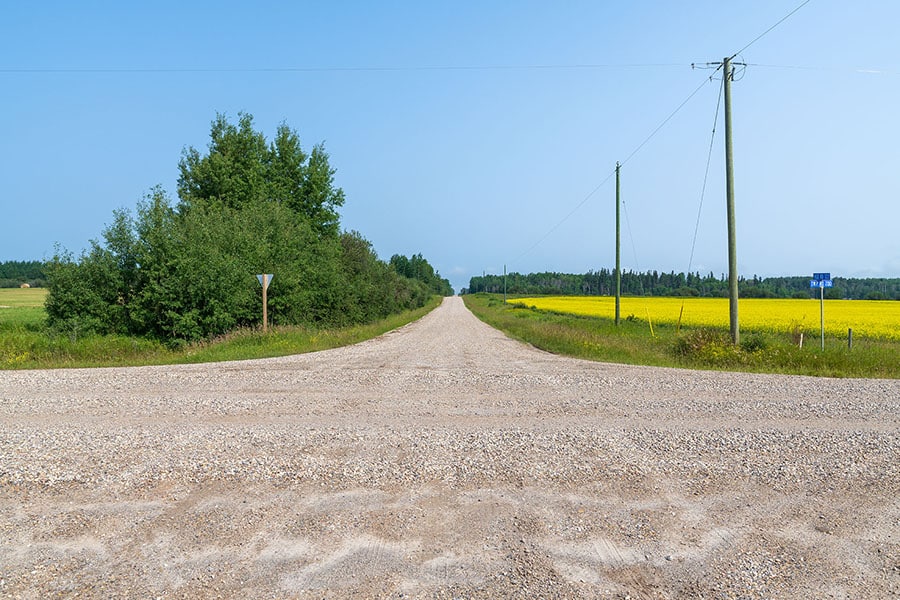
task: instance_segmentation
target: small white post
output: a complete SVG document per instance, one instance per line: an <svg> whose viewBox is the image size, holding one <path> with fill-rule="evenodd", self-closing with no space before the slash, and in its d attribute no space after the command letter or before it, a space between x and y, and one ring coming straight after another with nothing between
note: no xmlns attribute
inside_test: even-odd
<svg viewBox="0 0 900 600"><path fill-rule="evenodd" d="M273 277L273 274L258 274L257 278L262 288L263 318L263 332L267 332L267 289Z"/></svg>

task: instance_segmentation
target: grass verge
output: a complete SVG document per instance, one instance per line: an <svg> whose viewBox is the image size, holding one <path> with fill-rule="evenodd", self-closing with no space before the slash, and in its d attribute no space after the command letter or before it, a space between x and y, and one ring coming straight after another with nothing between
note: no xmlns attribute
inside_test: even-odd
<svg viewBox="0 0 900 600"><path fill-rule="evenodd" d="M240 330L214 340L173 349L157 341L125 336L107 336L91 335L75 337L46 330L43 307L23 306L6 309L0 315L0 370L19 369L161 365L241 360L273 357L312 352L351 344L370 339L419 319L439 305L442 299L435 297L422 308L402 313L368 324L341 328L273 327L266 333L253 329Z"/></svg>
<svg viewBox="0 0 900 600"><path fill-rule="evenodd" d="M751 331L742 331L740 346L731 345L728 328L682 328L677 333L674 326L650 324L645 320L632 317L622 320L618 328L612 319L580 316L533 309L512 299L505 305L500 296L488 294L464 295L466 306L481 320L513 337L550 352L597 361L694 369L758 372L837 377L900 378L900 343L855 338L853 349L832 339L823 352L817 343L808 343L802 348L787 336Z"/></svg>

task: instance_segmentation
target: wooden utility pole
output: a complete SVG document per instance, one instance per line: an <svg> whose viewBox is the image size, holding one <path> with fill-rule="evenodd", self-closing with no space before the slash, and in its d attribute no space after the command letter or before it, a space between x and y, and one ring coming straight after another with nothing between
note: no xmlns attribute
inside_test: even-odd
<svg viewBox="0 0 900 600"><path fill-rule="evenodd" d="M620 321L620 308L621 286L620 253L620 165L618 161L616 164L616 241L615 264L615 325L619 327Z"/></svg>
<svg viewBox="0 0 900 600"><path fill-rule="evenodd" d="M738 314L738 277L736 247L733 166L732 139L731 104L731 83L733 76L733 67L730 58L725 58L723 70L725 134L726 188L728 243L729 271L729 299L730 331L733 344L737 345L740 341Z"/></svg>
<svg viewBox="0 0 900 600"><path fill-rule="evenodd" d="M504 265L504 304L508 303L507 302L507 268L505 264Z"/></svg>

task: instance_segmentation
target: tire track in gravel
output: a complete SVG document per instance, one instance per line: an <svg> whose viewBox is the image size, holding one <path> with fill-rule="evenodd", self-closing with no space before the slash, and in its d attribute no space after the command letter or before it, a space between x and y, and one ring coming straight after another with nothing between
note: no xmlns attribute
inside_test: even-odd
<svg viewBox="0 0 900 600"><path fill-rule="evenodd" d="M117 369L0 372L0 597L348 597L536 597L607 598L886 596L900 593L900 389L898 380L849 380L688 371L595 363L553 356L509 339L471 316L459 298L450 298L422 320L363 344L307 355L223 364Z"/></svg>

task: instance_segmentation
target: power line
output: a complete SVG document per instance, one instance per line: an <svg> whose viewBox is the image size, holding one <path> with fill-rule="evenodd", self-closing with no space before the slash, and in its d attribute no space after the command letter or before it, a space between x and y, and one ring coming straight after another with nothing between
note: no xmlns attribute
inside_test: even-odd
<svg viewBox="0 0 900 600"><path fill-rule="evenodd" d="M302 67L70 67L0 67L0 73L7 74L106 74L203 73L293 73L390 72L463 71L526 71L628 69L685 67L686 63L633 63L611 64L557 64L535 65L456 65L400 66ZM845 72L868 74L900 75L900 71L875 67L851 66L789 65L760 63L745 63L750 67L799 70ZM690 66L695 69L714 68L722 63L691 63Z"/></svg>
<svg viewBox="0 0 900 600"><path fill-rule="evenodd" d="M502 65L442 65L420 66L387 66L383 67L369 66L334 67L70 67L0 67L0 74L68 74L189 73L293 73L390 72L459 71L590 70L615 69L665 68L684 67L686 63L645 63L601 64L590 64ZM750 67L777 69L844 72L851 72L865 74L900 75L900 71L875 67L857 66L788 65L760 63L745 63ZM690 63L693 68L713 68L722 63Z"/></svg>
<svg viewBox="0 0 900 600"><path fill-rule="evenodd" d="M643 148L708 82L712 81L713 77L708 77L695 89L619 164L623 166ZM604 185L616 174L614 170L566 215L512 262L516 262L540 244L582 206ZM700 206L692 244L690 263L692 264L699 224L701 210L708 178L709 166L711 161L712 151L721 98L721 89L717 105L703 185L701 192ZM803 2L731 56L728 60L735 58L765 36L811 1L805 0ZM625 202L622 203L625 210L626 226L628 230L636 265L637 257ZM707 63L705 68L714 68L717 72L725 63ZM730 73L723 73L723 88L724 86L724 77L731 77ZM697 64L692 64L691 68L697 68ZM745 68L747 64L741 63Z"/></svg>
<svg viewBox="0 0 900 600"><path fill-rule="evenodd" d="M700 223L707 184L719 113L725 84L725 79L729 74L723 73L722 83L718 97L708 152L708 154L701 192L691 249L685 283L689 280L693 265L693 261ZM680 331L681 322L685 306L685 299L683 299L676 327L676 331Z"/></svg>
<svg viewBox="0 0 900 600"><path fill-rule="evenodd" d="M758 36L735 53L730 58L732 59L736 57L758 41L802 8L812 0L805 0L803 2Z"/></svg>
<svg viewBox="0 0 900 600"><path fill-rule="evenodd" d="M626 227L631 245L632 249L634 263L636 271L640 274L640 264L637 257L636 248L628 214L627 207L627 203L623 201L622 206L623 212L625 217ZM640 276L638 279L641 291L641 296L644 293L643 284Z"/></svg>
<svg viewBox="0 0 900 600"><path fill-rule="evenodd" d="M539 245L553 233L558 228L573 215L598 191L610 180L615 173L613 170L605 179L592 190L567 214L547 231L544 235L512 261L508 264L513 265Z"/></svg>
<svg viewBox="0 0 900 600"><path fill-rule="evenodd" d="M688 267L687 271L689 275L693 264L696 243L698 235L702 210L708 178L718 118L724 87L724 77L723 77L717 102L708 153L705 172L702 185L698 210Z"/></svg>
<svg viewBox="0 0 900 600"><path fill-rule="evenodd" d="M557 229L573 215L611 179L616 171L611 171L607 176L560 220L555 224L542 236L512 261L509 264L513 265L539 245L545 240ZM677 114L712 78L705 78L701 85L694 89L625 159L619 164L622 166L632 158ZM627 213L626 215L626 225L627 223Z"/></svg>
<svg viewBox="0 0 900 600"><path fill-rule="evenodd" d="M848 72L864 74L891 75L900 75L900 71L866 67L836 67L805 65L782 65L751 63L747 63L747 66L762 68L794 70L824 71L839 72Z"/></svg>
<svg viewBox="0 0 900 600"><path fill-rule="evenodd" d="M585 63L579 64L486 65L435 65L413 66L364 66L324 67L320 66L302 67L70 67L0 67L0 73L13 74L70 74L173 73L322 73L363 72L413 72L436 71L522 71L583 70L685 67L682 63Z"/></svg>
<svg viewBox="0 0 900 600"><path fill-rule="evenodd" d="M705 79L687 98L679 104L677 108L656 127L647 138L636 147L621 163L623 165L626 163L644 147L669 121L700 91L712 78Z"/></svg>
<svg viewBox="0 0 900 600"><path fill-rule="evenodd" d="M480 65L369 66L331 67L75 67L71 68L57 67L0 67L1 74L135 74L198 73L343 73L366 72L374 73L395 72L464 71L530 71L658 68L681 67L686 65L678 63L634 63L614 64L599 63L591 64ZM540 238L514 260L513 264L537 247L574 214L610 180L615 172L613 171ZM623 166L641 150L713 77L709 77L696 88L619 164ZM802 3L730 57L735 57L757 42L811 1L805 0ZM701 210L707 180L710 158L708 158L701 197ZM690 255L692 261L699 223L699 213ZM637 259L633 236L630 237L635 260ZM626 225L631 233L626 209ZM712 139L709 146L711 158Z"/></svg>

